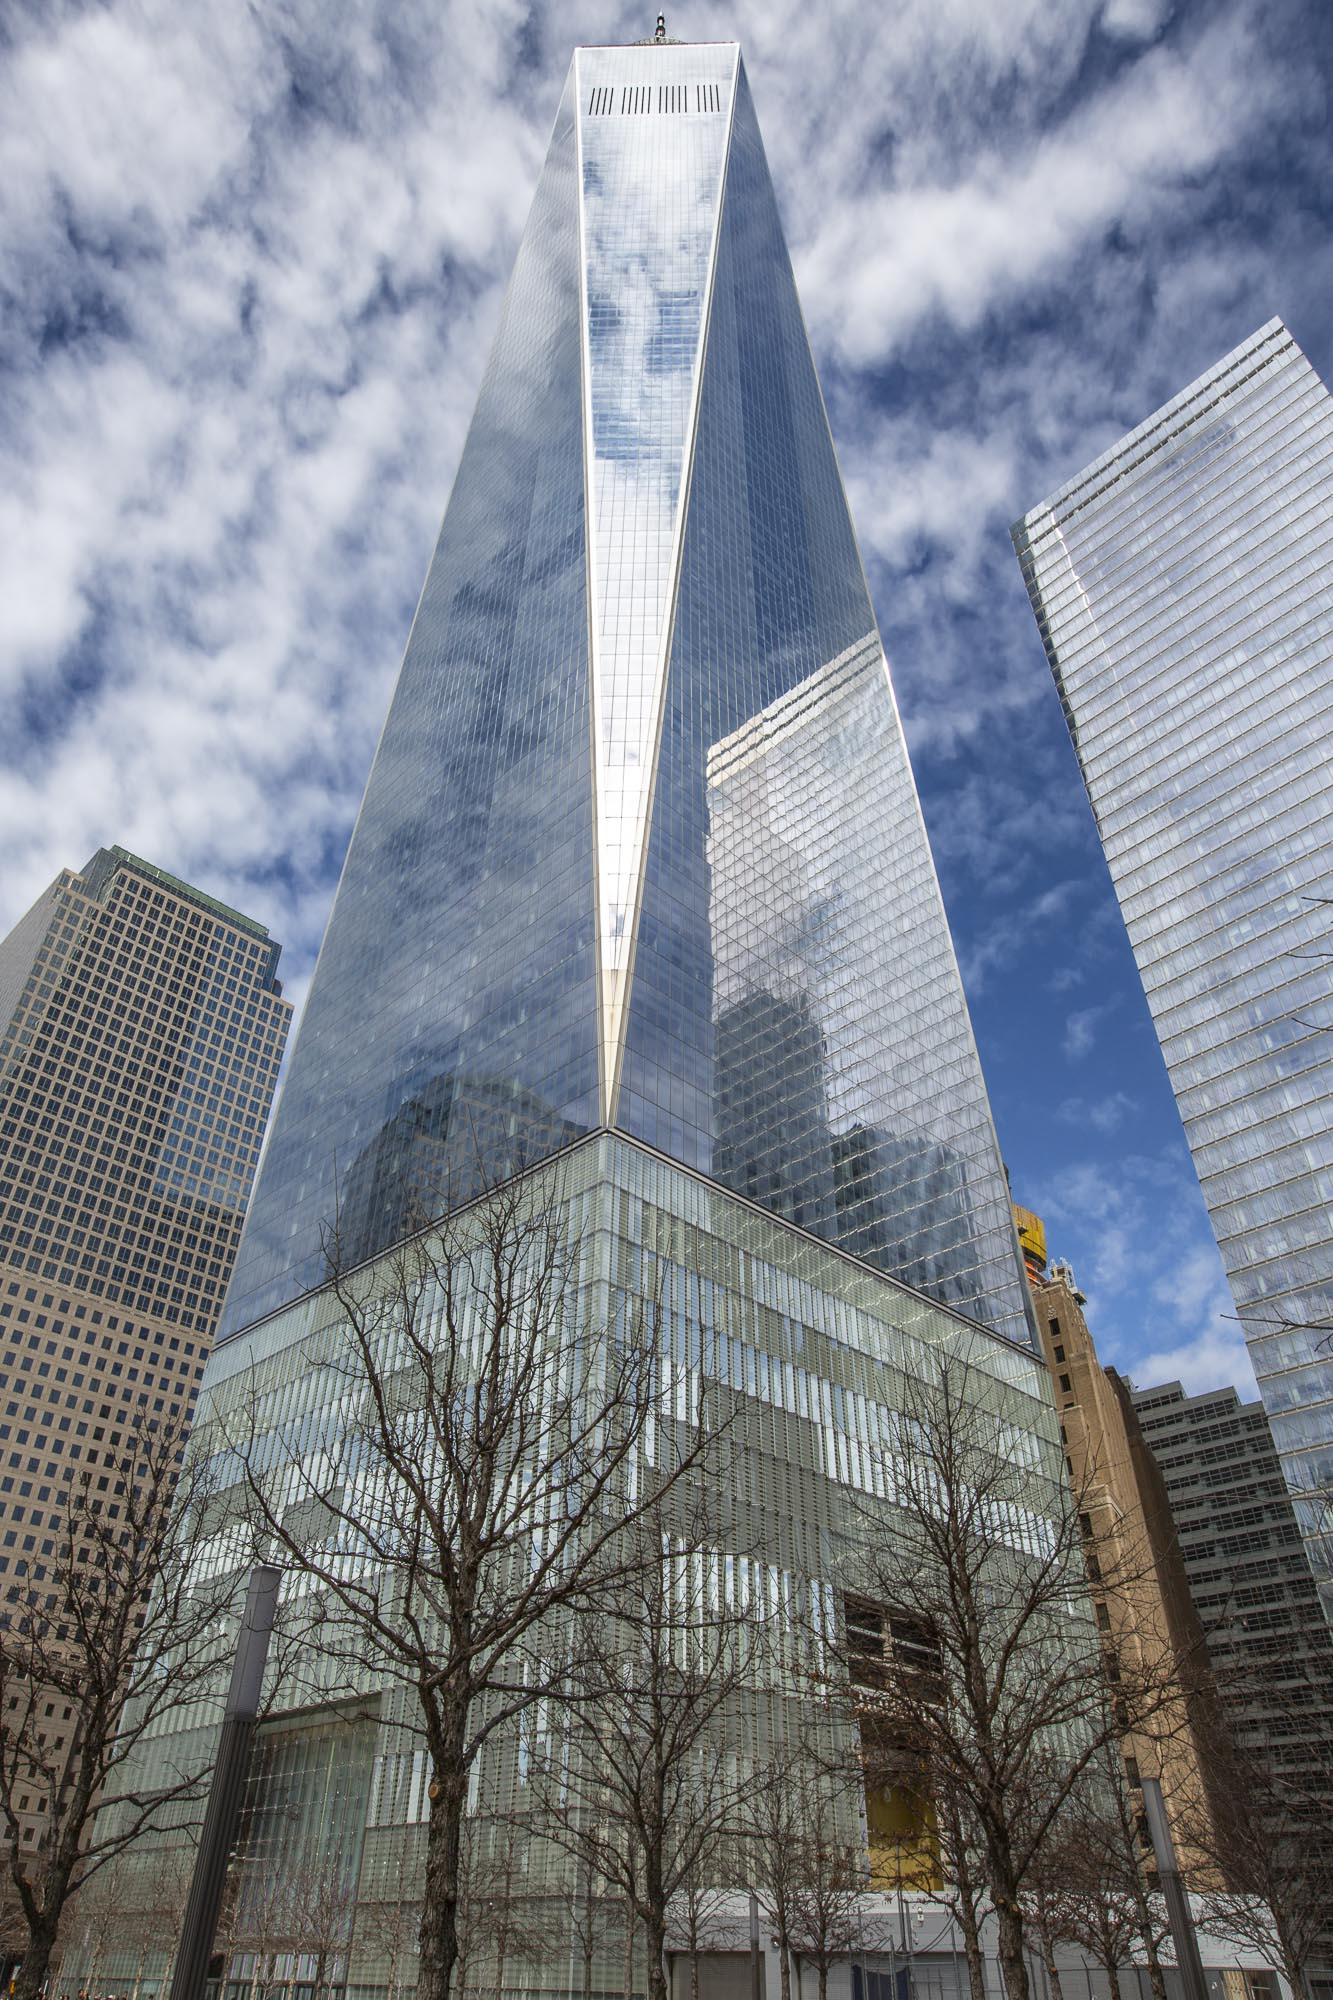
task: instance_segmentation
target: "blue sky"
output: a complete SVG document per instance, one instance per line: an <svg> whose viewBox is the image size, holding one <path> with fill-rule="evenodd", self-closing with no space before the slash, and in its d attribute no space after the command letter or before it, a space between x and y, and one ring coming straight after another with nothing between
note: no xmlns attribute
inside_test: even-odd
<svg viewBox="0 0 1333 2000"><path fill-rule="evenodd" d="M176 0L10 3L0 39L0 930L65 866L115 839L263 918L284 942L288 992L300 1000L474 396L572 44L650 34L656 9L497 0L287 0L204 9ZM742 40L913 753L1015 1193L1046 1214L1053 1251L1073 1261L1103 1353L1142 1380L1250 1381L1204 1212L1007 532L1008 524L1276 312L1333 380L1329 106L1333 13L1324 0L902 0L902 4L699 3L669 10L675 36Z"/></svg>

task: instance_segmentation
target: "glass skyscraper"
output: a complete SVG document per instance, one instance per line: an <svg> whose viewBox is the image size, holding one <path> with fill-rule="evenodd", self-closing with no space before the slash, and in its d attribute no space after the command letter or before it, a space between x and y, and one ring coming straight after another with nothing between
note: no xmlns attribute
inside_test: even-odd
<svg viewBox="0 0 1333 2000"><path fill-rule="evenodd" d="M1326 1607L1333 1618L1333 802L1333 401L1282 323L1275 319L1028 515L1013 534L1061 698L1275 1439Z"/></svg>
<svg viewBox="0 0 1333 2000"><path fill-rule="evenodd" d="M318 1284L335 1216L344 1257L371 1257L422 1218L601 1129L619 1132L989 1324L1026 1338L1026 1297L984 1085L884 659L816 380L748 86L735 44L581 50L571 71L454 489L344 869L227 1300L224 1339Z"/></svg>
<svg viewBox="0 0 1333 2000"><path fill-rule="evenodd" d="M341 1307L324 1279L327 1232L370 1284L401 1238L499 1176L527 1173L577 1243L579 1325L652 1328L659 1381L702 1382L735 1400L737 1529L715 1556L719 1591L754 1571L774 1606L827 1606L853 1496L885 1498L884 1441L899 1438L912 1385L959 1361L1024 1497L1001 1522L1007 1547L1042 1552L1066 1500L1062 1455L965 1002L737 46L657 44L578 51L566 86L497 338L344 870L208 1374L193 1448L216 1472L219 1520L245 1506L233 1439L253 1416L259 1453L318 1458L351 1422L355 1392L324 1352ZM306 1856L356 1888L359 1910L403 1912L418 1898L430 1774L400 1688L368 1657L337 1771L319 1705L260 1725L240 1868ZM794 1610L776 1680L738 1701L727 1755L760 1765L781 1705L810 1700ZM479 1822L532 1810L521 1741L497 1734L474 1770ZM554 1849L541 1863L555 1921L525 1984L546 1993L584 1990L563 1924L572 1896ZM381 1935L359 1920L330 1983L369 1996L394 1988ZM162 1871L151 1851L114 1882L117 1911L140 1911ZM219 1717L203 1715L191 1744L163 1736L146 1755L169 1772L209 1743ZM85 1985L130 1980L144 1950L132 1933L121 1956L82 1966ZM355 1504L373 1507L374 1467L361 1458Z"/></svg>

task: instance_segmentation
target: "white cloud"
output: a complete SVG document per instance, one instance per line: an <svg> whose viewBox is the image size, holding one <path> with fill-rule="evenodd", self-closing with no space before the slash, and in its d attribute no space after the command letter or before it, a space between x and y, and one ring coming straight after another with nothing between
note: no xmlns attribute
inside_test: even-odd
<svg viewBox="0 0 1333 2000"><path fill-rule="evenodd" d="M0 806L4 926L60 866L117 837L234 898L286 931L294 967L308 963L462 437L571 43L642 31L642 20L579 0L552 23L516 0L426 0L198 13L173 0L19 15L0 76L0 273L12 302L6 413L0 424L1 739L11 747ZM1232 12L1183 53L1157 50L1074 111L1063 107L1098 17L1097 0L1025 0L1003 11L969 0L910 6L894 23L849 2L824 10L746 0L738 13L701 1L671 16L679 35L741 34L823 358L882 361L896 338L946 305L962 322L1068 257L1108 213L1151 211L1161 184L1234 148L1272 93L1263 64L1251 60L1243 102L1229 79L1250 44ZM940 609L1017 589L1000 526L1025 493L1032 450L1065 451L1087 416L1089 375L1047 344L1015 355L965 408L887 414L840 380L848 470L871 566L915 634L903 674L930 676L933 698L906 705L914 745L947 756L989 723L1015 723L1045 672L1029 641L960 660L936 631ZM1008 788L960 792L945 863L993 872L1062 833L1067 804L1034 798L1017 773Z"/></svg>
<svg viewBox="0 0 1333 2000"><path fill-rule="evenodd" d="M1109 1135L1117 1130L1138 1112L1139 1106L1136 1100L1123 1091L1115 1090L1100 1098L1089 1100L1076 1096L1066 1097L1058 1106L1055 1114L1063 1123L1075 1126L1090 1126L1098 1132Z"/></svg>
<svg viewBox="0 0 1333 2000"><path fill-rule="evenodd" d="M1166 1266L1153 1284L1154 1326L1145 1338L1159 1342L1137 1357L1134 1366L1135 1380L1143 1387L1178 1378L1190 1394L1233 1383L1244 1400L1256 1399L1258 1392L1245 1341L1216 1252L1211 1246L1200 1245Z"/></svg>
<svg viewBox="0 0 1333 2000"><path fill-rule="evenodd" d="M1098 1025L1108 1011L1105 1005L1100 1004L1070 1012L1066 1019L1062 1047L1065 1058L1070 1061L1080 1061L1091 1052L1096 1042Z"/></svg>
<svg viewBox="0 0 1333 2000"><path fill-rule="evenodd" d="M288 24L254 13L217 21L159 1L37 22L0 79L0 179L13 206L0 262L31 346L0 432L0 600L7 606L0 684L15 761L0 792L6 922L61 867L117 839L260 914L289 945L297 977L309 962L463 432L543 141L521 104L502 97L522 8L399 11L390 30L365 15L330 24L313 7ZM388 47L418 33L427 56L419 106L385 70ZM328 66L317 110L294 109L292 65ZM62 334L44 357L36 346L56 324ZM93 315L96 333L76 333L71 321Z"/></svg>
<svg viewBox="0 0 1333 2000"><path fill-rule="evenodd" d="M821 230L804 249L797 269L820 331L848 361L863 365L894 346L909 329L934 312L963 329L975 327L991 307L1038 282L1053 267L1077 255L1113 223L1145 220L1189 193L1197 179L1248 138L1267 116L1269 67L1259 57L1248 26L1233 14L1223 14L1201 36L1185 58L1161 46L1146 53L1090 104L1083 104L1012 154L984 146L950 172L873 188L829 206Z"/></svg>
<svg viewBox="0 0 1333 2000"><path fill-rule="evenodd" d="M1143 41L1151 39L1165 23L1171 12L1170 0L1108 0L1100 15L1100 25L1108 35L1128 41Z"/></svg>
<svg viewBox="0 0 1333 2000"><path fill-rule="evenodd" d="M1141 1388L1180 1378L1190 1393L1234 1383L1244 1399L1258 1394L1245 1344L1189 1159L1177 1148L1158 1154L1123 1153L1112 1161L1086 1161L1065 1167L1029 1189L1025 1199L1045 1217L1052 1257L1071 1260L1087 1298L1086 1316L1101 1359L1128 1373Z"/></svg>
<svg viewBox="0 0 1333 2000"><path fill-rule="evenodd" d="M1082 892L1083 885L1073 878L1049 885L1033 895L1028 905L1026 926L1018 926L1008 917L995 921L969 942L961 957L961 967L967 989L972 994L979 993L992 973L1017 963L1031 948L1031 937L1041 933L1044 926L1056 923L1063 918Z"/></svg>

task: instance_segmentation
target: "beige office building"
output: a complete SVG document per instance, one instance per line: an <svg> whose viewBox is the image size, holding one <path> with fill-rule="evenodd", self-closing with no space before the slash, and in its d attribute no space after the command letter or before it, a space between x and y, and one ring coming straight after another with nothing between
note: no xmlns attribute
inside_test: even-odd
<svg viewBox="0 0 1333 2000"><path fill-rule="evenodd" d="M1188 1828L1209 1812L1209 1749L1221 1724L1205 1633L1191 1597L1167 1490L1138 1422L1127 1386L1113 1369L1102 1368L1082 1310L1084 1300L1067 1265L1047 1266L1044 1226L1031 1212L1015 1206L1015 1219L1029 1275L1042 1350L1051 1374L1068 1468L1090 1544L1090 1582L1105 1643L1127 1672L1167 1673L1173 1659L1180 1664L1181 1697L1166 1704L1152 1733L1127 1735L1121 1744L1128 1780L1137 1801L1141 1777L1158 1777L1184 1867L1199 1876L1199 1858L1189 1842ZM1107 1555L1124 1588L1098 1590Z"/></svg>
<svg viewBox="0 0 1333 2000"><path fill-rule="evenodd" d="M116 1455L127 1425L143 1413L169 1420L188 1417L212 1340L235 1251L292 1011L275 976L279 950L263 926L118 848L101 849L82 871L63 871L0 945L0 1620L32 1590L52 1552L70 1472ZM52 1711L49 1738L57 1742L65 1716Z"/></svg>

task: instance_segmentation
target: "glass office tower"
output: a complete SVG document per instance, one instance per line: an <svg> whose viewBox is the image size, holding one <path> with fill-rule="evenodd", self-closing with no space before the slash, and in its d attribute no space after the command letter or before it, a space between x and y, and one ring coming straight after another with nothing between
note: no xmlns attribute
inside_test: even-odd
<svg viewBox="0 0 1333 2000"><path fill-rule="evenodd" d="M1013 533L1260 1386L1327 1610L1333 1616L1333 802L1333 401L1281 322L1274 320L1023 519Z"/></svg>
<svg viewBox="0 0 1333 2000"><path fill-rule="evenodd" d="M814 1607L828 1604L856 1495L884 1500L883 1448L943 1354L962 1364L1024 1498L1001 1522L1008 1546L1043 1551L1066 1497L1057 1422L1029 1331L1027 1292L970 1023L737 47L655 44L579 51L568 80L491 359L335 903L209 1372L193 1448L216 1471L218 1520L245 1509L232 1438L252 1420L260 1456L315 1461L353 1423L357 1389L327 1358L341 1308L324 1275L325 1232L372 1287L401 1238L499 1176L521 1173L577 1244L576 1325L652 1330L661 1383L707 1382L739 1406L719 1590L758 1563L772 1604L788 1607L785 1663L729 1712L727 1754L752 1770L771 1752L780 1705L810 1702L810 1673L793 1664ZM241 1872L264 1882L277 1865L355 1895L328 1982L369 1999L396 1987L384 1913L413 1932L430 1774L399 1685L367 1657L330 1754L334 1701L261 1723L241 1843ZM80 1963L85 1986L145 1981L141 1918L166 1871L151 1850L118 1873L112 1897L129 1933L121 1957ZM532 1811L525 1738L498 1734L475 1769L475 1820L504 1845L507 1815ZM566 1924L574 1885L554 1845L538 1870L554 1914L524 1984L547 1994L585 1990ZM221 1704L189 1739L162 1736L145 1755L174 1772L215 1741ZM597 1990L619 1990L620 1962L598 1970Z"/></svg>
<svg viewBox="0 0 1333 2000"><path fill-rule="evenodd" d="M344 1259L371 1257L427 1216L602 1129L616 1130L985 1322L1026 1338L1026 1297L984 1085L886 668L807 341L750 95L736 45L666 45L581 51L567 84L490 362L349 852L229 1291L224 1340L319 1283L334 1218Z"/></svg>

